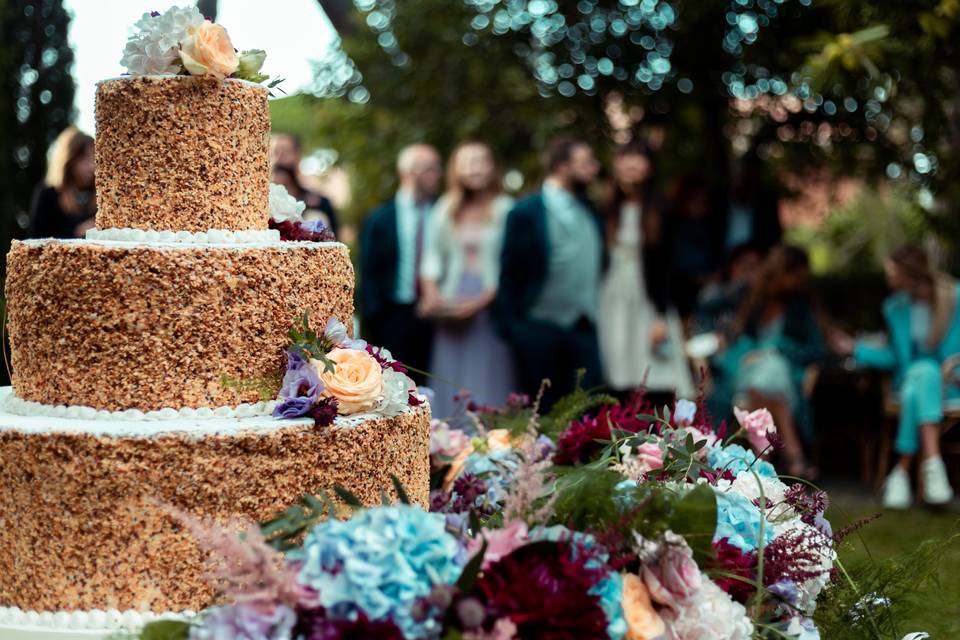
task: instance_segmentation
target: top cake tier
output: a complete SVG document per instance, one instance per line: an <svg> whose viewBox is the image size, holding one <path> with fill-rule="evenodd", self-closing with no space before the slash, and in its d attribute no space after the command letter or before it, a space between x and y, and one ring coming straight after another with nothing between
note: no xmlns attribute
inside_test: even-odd
<svg viewBox="0 0 960 640"><path fill-rule="evenodd" d="M200 232L215 229L262 229L268 227L268 151L270 126L266 88L245 82L198 76L139 76L108 80L98 84L96 98L96 185L97 203L96 226L102 229L111 227Z"/></svg>

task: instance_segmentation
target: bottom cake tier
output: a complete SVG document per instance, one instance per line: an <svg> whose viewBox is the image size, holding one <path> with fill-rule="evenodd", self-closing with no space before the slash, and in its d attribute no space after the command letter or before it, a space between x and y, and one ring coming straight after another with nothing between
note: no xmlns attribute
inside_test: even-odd
<svg viewBox="0 0 960 640"><path fill-rule="evenodd" d="M393 495L391 473L401 481L413 502L426 506L429 493L429 406L425 404L393 418L341 419L331 427L315 427L309 419L282 421L267 417L232 419L182 419L149 423L23 416L0 412L0 608L22 622L50 620L69 622L71 615L87 623L91 611L179 612L200 610L214 602L214 593L206 581L203 555L182 524L170 515L169 506L199 517L211 517L223 523L234 517L261 522L292 504L303 494L330 490L336 483L352 491L364 504L379 504L384 492ZM11 392L0 388L0 402Z"/></svg>

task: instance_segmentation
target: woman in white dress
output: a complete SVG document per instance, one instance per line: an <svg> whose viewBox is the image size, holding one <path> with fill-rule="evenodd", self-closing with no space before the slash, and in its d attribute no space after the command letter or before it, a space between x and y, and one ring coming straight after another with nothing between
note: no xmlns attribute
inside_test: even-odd
<svg viewBox="0 0 960 640"><path fill-rule="evenodd" d="M607 383L614 391L627 392L642 386L651 392L690 397L694 391L692 379L684 353L682 328L678 314L668 301L667 260L657 252L661 244L662 219L654 184L654 161L649 148L638 140L617 148L614 155L612 192L606 211L606 238L611 260L601 288L598 330Z"/></svg>
<svg viewBox="0 0 960 640"><path fill-rule="evenodd" d="M453 417L462 410L462 403L454 398L467 390L472 401L482 405L502 406L513 389L515 382L510 352L495 330L488 309L494 297L499 277L500 254L506 217L513 203L511 198L502 193L500 177L490 147L481 142L467 142L458 146L451 155L447 173L448 189L437 203L426 230L420 270L421 295L420 314L437 321L430 369L436 394L432 409L437 418Z"/></svg>

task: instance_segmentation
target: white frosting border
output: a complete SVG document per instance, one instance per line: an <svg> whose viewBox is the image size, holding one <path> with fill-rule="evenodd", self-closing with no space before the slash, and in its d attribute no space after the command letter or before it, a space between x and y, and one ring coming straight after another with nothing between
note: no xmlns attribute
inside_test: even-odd
<svg viewBox="0 0 960 640"><path fill-rule="evenodd" d="M52 637L56 637L55 632L70 632L85 631L90 632L89 637L107 637L121 631L138 631L147 624L159 620L190 620L198 615L192 611L156 613L132 610L121 611L114 609L107 610L45 611L25 611L17 607L0 606L0 638L19 638L28 633L50 632Z"/></svg>
<svg viewBox="0 0 960 640"><path fill-rule="evenodd" d="M216 408L191 408L187 407L179 409L167 408L145 411L133 408L120 411L112 411L77 405L51 405L19 398L12 389L7 396L0 395L0 409L14 415L89 420L102 420L109 421L120 420L130 422L227 418L245 418L271 415L278 402L274 400L240 404L236 406L224 406Z"/></svg>
<svg viewBox="0 0 960 640"><path fill-rule="evenodd" d="M197 409L192 417L179 416L175 418L150 420L129 417L126 411L112 412L83 407L96 413L90 417L82 417L71 415L58 416L35 413L27 415L14 413L8 409L8 402L14 397L13 403L39 407L41 411L61 408L16 398L12 387L0 387L0 431L36 434L66 433L73 434L83 434L106 437L123 437L146 438L169 435L181 435L198 439L211 436L232 436L249 432L266 434L285 428L312 426L314 421L309 418L283 419L267 415L243 417L224 417L213 414L213 409ZM331 428L353 428L372 420L388 420L390 416L372 413L337 416ZM404 406L401 415L417 411L421 406ZM63 406L68 412L80 408ZM419 394L418 398L426 405L426 398ZM160 411L178 411L172 409ZM148 412L138 412L144 415Z"/></svg>
<svg viewBox="0 0 960 640"><path fill-rule="evenodd" d="M345 244L338 242L284 241L284 240L248 242L228 244L205 241L184 242L176 240L146 240L136 241L74 238L70 239L41 238L37 239L14 240L14 243L20 243L32 247L41 247L58 243L68 246L80 246L89 245L107 248L146 248L166 250L219 249L228 250L261 249L283 249L288 250L308 248L318 250L326 248L346 248Z"/></svg>
<svg viewBox="0 0 960 640"><path fill-rule="evenodd" d="M205 232L175 231L160 231L129 228L113 228L101 229L93 228L86 232L85 239L89 241L108 241L142 243L146 244L157 243L174 243L208 245L230 245L267 244L280 242L280 232L275 229L256 229L244 230L212 229Z"/></svg>

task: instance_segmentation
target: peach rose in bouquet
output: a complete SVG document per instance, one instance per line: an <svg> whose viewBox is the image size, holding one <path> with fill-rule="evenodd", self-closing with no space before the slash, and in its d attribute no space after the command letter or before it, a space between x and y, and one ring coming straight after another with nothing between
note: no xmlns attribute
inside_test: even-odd
<svg viewBox="0 0 960 640"><path fill-rule="evenodd" d="M335 398L338 402L340 415L349 415L368 411L374 408L383 392L384 383L382 369L378 361L365 351L337 348L327 353L327 358L335 364L334 372L326 371L322 362L311 361L317 369L324 386L323 396Z"/></svg>
<svg viewBox="0 0 960 640"><path fill-rule="evenodd" d="M188 28L186 38L181 42L180 56L184 67L193 75L212 75L218 78L222 79L234 73L239 65L239 58L225 29L221 26L205 20L200 26Z"/></svg>

